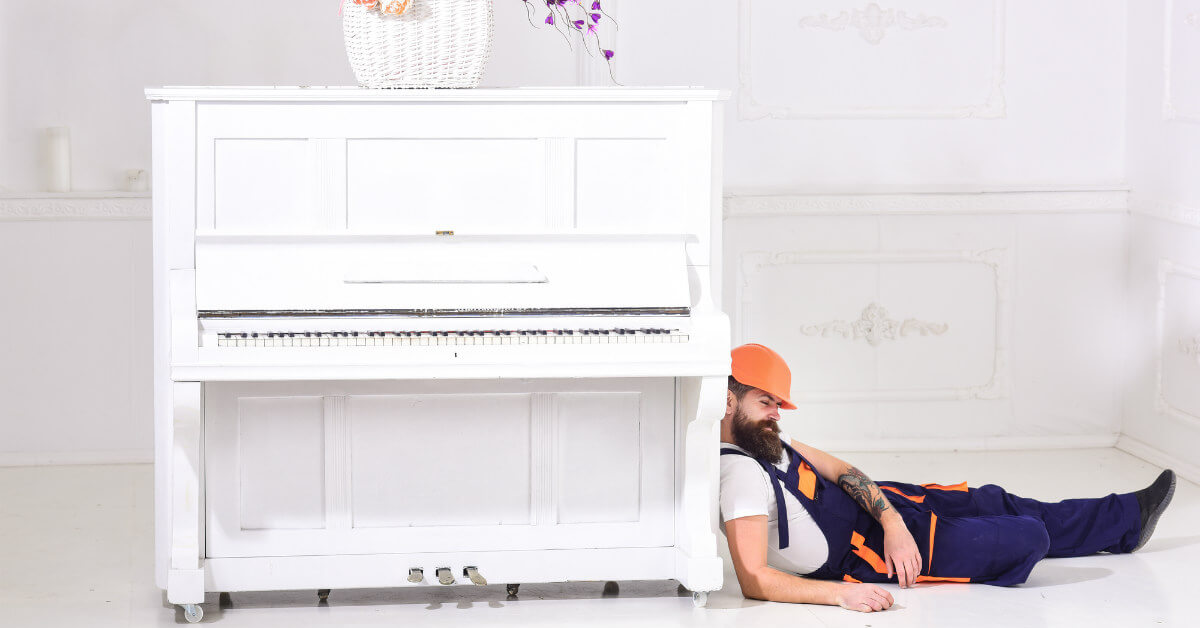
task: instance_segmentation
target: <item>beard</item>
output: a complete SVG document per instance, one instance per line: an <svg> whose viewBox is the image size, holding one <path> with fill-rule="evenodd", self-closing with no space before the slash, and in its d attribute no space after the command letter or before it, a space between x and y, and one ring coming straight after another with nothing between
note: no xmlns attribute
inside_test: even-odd
<svg viewBox="0 0 1200 628"><path fill-rule="evenodd" d="M778 435L780 430L775 421L767 419L757 422L752 421L746 413L739 406L732 418L732 430L734 443L748 452L756 458L764 459L773 464L779 462L782 458L782 442Z"/></svg>

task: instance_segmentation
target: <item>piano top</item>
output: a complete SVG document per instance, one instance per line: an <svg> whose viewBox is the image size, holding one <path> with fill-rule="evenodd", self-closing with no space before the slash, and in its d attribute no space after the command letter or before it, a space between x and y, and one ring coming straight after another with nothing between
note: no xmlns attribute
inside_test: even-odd
<svg viewBox="0 0 1200 628"><path fill-rule="evenodd" d="M153 101L304 101L429 102L649 102L722 101L730 98L730 91L692 87L533 87L473 89L367 89L350 86L308 86L210 87L171 86L159 88L147 88L145 92L147 99Z"/></svg>

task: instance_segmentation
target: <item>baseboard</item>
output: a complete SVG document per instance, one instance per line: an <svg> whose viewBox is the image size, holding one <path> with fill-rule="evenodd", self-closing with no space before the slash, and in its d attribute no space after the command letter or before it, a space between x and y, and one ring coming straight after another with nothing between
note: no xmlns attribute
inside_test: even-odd
<svg viewBox="0 0 1200 628"><path fill-rule="evenodd" d="M843 452L915 452L1041 450L1100 448L1110 448L1116 446L1119 434L1089 434L1083 435L1025 436L972 437L962 438L918 438L870 440L845 440L839 439L806 441L806 443L828 451Z"/></svg>
<svg viewBox="0 0 1200 628"><path fill-rule="evenodd" d="M155 455L152 448L142 449L46 452L0 452L0 467L63 465L131 464L152 463Z"/></svg>
<svg viewBox="0 0 1200 628"><path fill-rule="evenodd" d="M1127 435L1122 435L1116 444L1116 448L1150 463L1163 468L1171 468L1179 476L1196 483L1200 483L1200 466L1183 460Z"/></svg>

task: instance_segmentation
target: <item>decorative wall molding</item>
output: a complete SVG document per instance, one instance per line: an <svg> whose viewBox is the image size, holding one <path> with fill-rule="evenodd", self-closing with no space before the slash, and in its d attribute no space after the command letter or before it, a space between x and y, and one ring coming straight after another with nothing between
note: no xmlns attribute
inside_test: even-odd
<svg viewBox="0 0 1200 628"><path fill-rule="evenodd" d="M1165 349L1167 294L1166 288L1169 277L1174 274L1200 281L1200 269L1177 264L1170 260L1164 258L1159 260L1158 273L1158 294L1156 332L1157 338L1155 350L1155 379L1154 404L1156 412L1195 426L1200 426L1200 417L1174 405L1166 398L1163 382Z"/></svg>
<svg viewBox="0 0 1200 628"><path fill-rule="evenodd" d="M876 303L871 303L863 310L858 320L837 320L801 327L801 333L812 336L830 337L836 335L853 340L863 339L872 346L877 346L884 340L892 340L918 333L922 336L933 334L938 336L948 330L949 325L945 323L931 323L911 318L900 321L889 318L888 311Z"/></svg>
<svg viewBox="0 0 1200 628"><path fill-rule="evenodd" d="M0 452L0 467L70 465L125 464L145 464L154 462L154 452L152 448L140 449L99 450L75 451Z"/></svg>
<svg viewBox="0 0 1200 628"><path fill-rule="evenodd" d="M885 37L889 28L897 26L905 30L915 30L925 28L941 28L947 26L947 21L940 17L930 17L923 13L911 17L904 10L882 9L877 3L871 2L863 9L855 9L849 12L843 11L831 19L827 13L802 17L799 22L800 27L821 28L842 32L848 26L854 26L864 40L873 45L878 45Z"/></svg>
<svg viewBox="0 0 1200 628"><path fill-rule="evenodd" d="M894 215L1009 213L1083 213L1126 212L1128 208L1128 192L1121 190L1087 191L993 192L965 193L948 193L934 192L870 194L812 194L757 196L726 196L724 203L726 217L749 216L830 215ZM1196 222L1200 225L1200 211Z"/></svg>
<svg viewBox="0 0 1200 628"><path fill-rule="evenodd" d="M1178 350L1184 355L1194 359L1200 362L1200 335L1189 338L1183 338L1178 340Z"/></svg>
<svg viewBox="0 0 1200 628"><path fill-rule="evenodd" d="M737 302L741 309L738 314L739 332L742 339L751 337L746 326L752 304L745 296L751 275L771 266L803 264L858 263L916 263L937 262L948 263L963 262L983 264L988 267L994 280L995 299L994 356L992 373L987 381L974 386L899 390L843 390L793 393L793 401L800 403L908 401L994 399L1004 398L1009 392L1009 340L1011 336L1011 288L1012 264L1006 249L999 248L975 251L882 251L840 252L746 252L739 260L740 279L737 283Z"/></svg>
<svg viewBox="0 0 1200 628"><path fill-rule="evenodd" d="M1177 19L1187 26L1200 30L1200 13L1193 12L1179 18L1175 9L1176 0L1167 0L1164 21L1164 52L1163 69L1164 73L1163 112L1163 120L1200 123L1200 110L1181 110L1176 103L1174 84L1172 79L1175 59L1173 52L1173 47L1175 39L1173 29Z"/></svg>
<svg viewBox="0 0 1200 628"><path fill-rule="evenodd" d="M0 196L0 221L65 220L148 220L151 216L151 198L144 195L48 195L12 196Z"/></svg>
<svg viewBox="0 0 1200 628"><path fill-rule="evenodd" d="M1003 118L1006 114L1004 91L1005 65L1005 0L994 0L991 73L988 94L982 103L948 103L943 105L899 107L875 106L853 106L830 108L815 108L760 102L755 96L751 74L752 67L751 24L753 0L739 0L739 61L738 116L739 120L834 118ZM878 29L886 27L882 24L872 25L873 20L885 20L883 14L874 17L864 14L859 20L862 26L853 23L860 11L856 10L846 18L847 23L864 29L863 38L876 45L884 36ZM923 14L911 19L901 11L909 25L906 29L920 28L917 24L945 26L947 21L942 18L928 18ZM819 25L823 21L828 22L827 28L839 29L835 26L846 12L834 18L811 16L801 19L800 27ZM870 3L864 11L881 8L875 3ZM803 23L810 17L817 23ZM941 25L934 24L932 20L941 20Z"/></svg>
<svg viewBox="0 0 1200 628"><path fill-rule="evenodd" d="M808 443L823 450L837 454L852 452L937 452L970 451L1037 450L1053 450L1113 447L1118 441L1118 434L1081 434L1076 435L1022 436L966 437L929 438L827 439L812 438Z"/></svg>

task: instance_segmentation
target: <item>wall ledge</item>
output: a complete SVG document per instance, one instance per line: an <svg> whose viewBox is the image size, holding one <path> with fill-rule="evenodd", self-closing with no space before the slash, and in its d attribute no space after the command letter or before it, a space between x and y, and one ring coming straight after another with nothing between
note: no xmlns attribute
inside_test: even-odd
<svg viewBox="0 0 1200 628"><path fill-rule="evenodd" d="M974 451L1037 450L1079 449L1092 448L1113 448L1118 441L1118 435L1114 433L1096 434L1031 436L1006 436L982 437L885 439L865 441L861 440L823 439L813 438L807 442L823 450L838 452L929 452Z"/></svg>
<svg viewBox="0 0 1200 628"><path fill-rule="evenodd" d="M961 191L835 192L765 195L727 195L724 200L725 217L832 215L1024 214L1089 213L1124 213L1128 211L1128 191L1120 189L1099 189L1095 190L994 191Z"/></svg>
<svg viewBox="0 0 1200 628"><path fill-rule="evenodd" d="M0 467L64 465L134 464L152 463L154 459L154 449L136 449L77 451L24 452L0 452Z"/></svg>
<svg viewBox="0 0 1200 628"><path fill-rule="evenodd" d="M147 193L95 192L90 193L38 194L0 194L0 221L85 220L149 220L151 216L151 196Z"/></svg>

